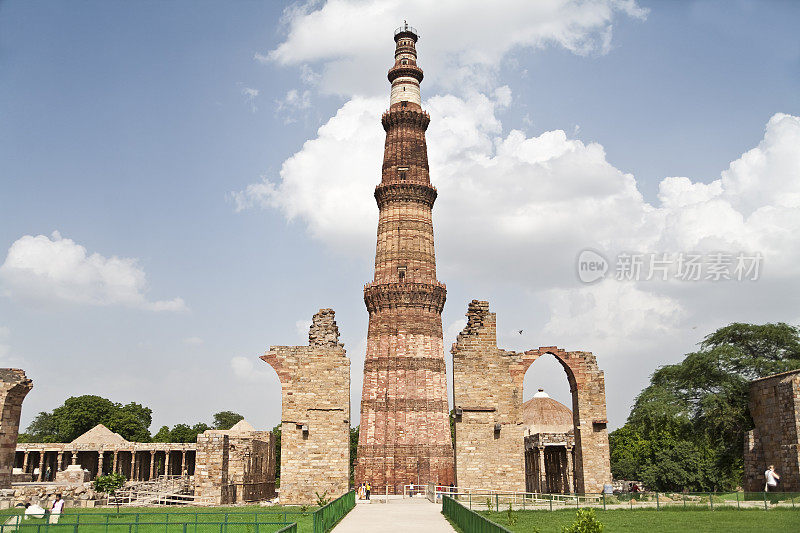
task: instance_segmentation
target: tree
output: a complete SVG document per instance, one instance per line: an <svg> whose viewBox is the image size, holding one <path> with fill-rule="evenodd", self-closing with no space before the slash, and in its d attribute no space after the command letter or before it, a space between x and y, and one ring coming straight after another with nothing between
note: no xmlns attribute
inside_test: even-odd
<svg viewBox="0 0 800 533"><path fill-rule="evenodd" d="M94 482L94 488L96 491L105 493L112 497L115 495L116 491L123 487L126 481L126 479L122 473L112 473L102 476L103 475L97 477ZM117 513L119 513L119 500L115 501L117 508Z"/></svg>
<svg viewBox="0 0 800 533"><path fill-rule="evenodd" d="M213 428L219 430L227 430L233 427L238 422L244 419L243 415L230 411L222 411L213 415Z"/></svg>
<svg viewBox="0 0 800 533"><path fill-rule="evenodd" d="M642 480L648 487L659 490L687 490L699 491L734 488L740 483L743 469L742 446L744 433L753 427L748 407L749 381L775 373L800 368L800 329L783 323L758 325L734 323L706 336L697 352L689 353L680 363L659 367L651 377L650 385L639 394L625 426L610 434L612 473L617 477Z"/></svg>
<svg viewBox="0 0 800 533"><path fill-rule="evenodd" d="M357 449L359 437L360 426L350 427L349 453L350 461L350 483L354 485L354 474L355 464L357 457Z"/></svg>
<svg viewBox="0 0 800 533"><path fill-rule="evenodd" d="M281 459L281 424L277 424L272 430L272 431L275 436L275 447L276 445L275 454L275 459L276 463L275 467L276 483L276 487L280 487Z"/></svg>
<svg viewBox="0 0 800 533"><path fill-rule="evenodd" d="M131 403L124 406L96 395L86 395L67 398L62 406L55 408L51 413L41 412L28 427L26 437L32 442L70 442L87 431L99 424L103 424L113 431L117 432L126 440L145 442L150 440L149 426L152 420L152 411L142 405Z"/></svg>
<svg viewBox="0 0 800 533"><path fill-rule="evenodd" d="M153 435L152 442L171 442L171 432L169 426L162 426L154 436Z"/></svg>

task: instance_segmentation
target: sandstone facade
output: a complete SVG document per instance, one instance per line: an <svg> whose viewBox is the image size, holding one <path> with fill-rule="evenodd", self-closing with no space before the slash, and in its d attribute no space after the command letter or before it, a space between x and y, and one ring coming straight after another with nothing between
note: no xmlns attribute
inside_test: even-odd
<svg viewBox="0 0 800 533"><path fill-rule="evenodd" d="M766 483L764 473L770 464L774 464L777 472L780 476L779 491L800 491L800 370L796 370L751 381L749 395L749 409L756 427L745 435L744 458L744 491L763 491Z"/></svg>
<svg viewBox="0 0 800 533"><path fill-rule="evenodd" d="M281 382L282 394L281 469L280 499L282 504L312 504L316 502L316 493L337 497L347 492L349 485L350 369L343 345L339 343L339 334L332 309L323 309L314 315L310 330L308 346L274 346L261 358L275 369Z"/></svg>
<svg viewBox="0 0 800 533"><path fill-rule="evenodd" d="M275 497L275 435L268 431L256 431L248 424L241 422L229 430L208 430L197 437L197 462L194 481L194 493L197 497L220 504L233 504L247 502L268 500Z"/></svg>
<svg viewBox="0 0 800 533"><path fill-rule="evenodd" d="M402 492L403 484L431 483L448 484L453 481L453 459L449 425L441 315L447 288L436 279L432 210L437 193L430 181L425 133L431 117L421 109L419 84L424 75L416 62L417 33L406 25L395 33L395 63L387 76L392 85L389 110L381 117L386 136L381 183L376 187L375 196L379 209L374 280L363 289L369 320L361 409L361 422L355 473L356 483L370 482L375 492Z"/></svg>
<svg viewBox="0 0 800 533"><path fill-rule="evenodd" d="M26 377L24 371L19 369L3 368L0 373L0 488L6 488L11 486L12 475L22 404L25 397L32 388L32 381Z"/></svg>
<svg viewBox="0 0 800 533"><path fill-rule="evenodd" d="M576 493L601 492L605 483L611 480L603 371L598 368L595 357L589 352L567 352L555 347L543 347L521 353L505 351L497 347L495 314L489 312L488 302L472 300L467 311L468 323L452 347L453 361L453 386L456 417L456 477L459 486L525 491L525 460L522 399L524 375L531 364L543 354L552 353L564 367L573 397L574 445L574 483Z"/></svg>

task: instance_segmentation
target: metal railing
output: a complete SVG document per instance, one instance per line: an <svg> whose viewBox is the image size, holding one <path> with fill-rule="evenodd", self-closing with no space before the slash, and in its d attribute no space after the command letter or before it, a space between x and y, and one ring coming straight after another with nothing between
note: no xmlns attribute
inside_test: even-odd
<svg viewBox="0 0 800 533"><path fill-rule="evenodd" d="M115 526L123 523L128 524L160 523L171 526L175 524L189 523L196 524L214 523L219 524L248 524L281 523L288 524L300 517L314 515L312 511L295 511L284 509L280 511L266 511L260 510L249 512L221 511L191 512L187 511L123 512L118 513L86 512L66 512L60 515L57 526L78 526L85 529L86 526L98 526L104 530L106 526ZM0 533L12 531L11 527L32 525L40 525L44 527L51 517L50 513L43 515L43 519L24 519L23 515L15 514L0 514L0 521L8 522L11 517L18 518L14 523L7 523L0 526Z"/></svg>
<svg viewBox="0 0 800 533"><path fill-rule="evenodd" d="M465 533L510 533L510 530L469 509L454 499L447 495L442 497L442 513L459 527Z"/></svg>
<svg viewBox="0 0 800 533"><path fill-rule="evenodd" d="M0 525L0 533L10 533L14 532L29 533L198 533L271 533L297 531L297 524L283 521L255 522L195 522L185 521L181 522L151 521L96 523L63 523L51 524L46 518L37 520L24 520L17 524L6 524Z"/></svg>
<svg viewBox="0 0 800 533"><path fill-rule="evenodd" d="M329 531L351 510L355 507L355 490L350 491L313 512L313 533L325 533Z"/></svg>
<svg viewBox="0 0 800 533"><path fill-rule="evenodd" d="M685 493L681 492L647 492L610 494L600 493L574 494L550 494L515 492L466 490L456 489L452 491L446 487L442 491L436 490L436 498L449 497L460 502L470 509L499 511L503 509L522 510L548 510L593 508L601 510L620 509L649 509L682 508L696 510L706 509L711 510L721 507L743 509L795 508L800 510L800 492L769 493L763 492L746 493L742 492Z"/></svg>

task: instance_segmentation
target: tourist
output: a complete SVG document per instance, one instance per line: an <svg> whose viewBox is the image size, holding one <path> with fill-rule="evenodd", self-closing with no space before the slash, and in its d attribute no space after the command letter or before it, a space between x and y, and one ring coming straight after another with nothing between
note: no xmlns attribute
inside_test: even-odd
<svg viewBox="0 0 800 533"><path fill-rule="evenodd" d="M46 512L44 508L43 508L37 504L32 504L26 503L25 517L26 519L33 518L43 518Z"/></svg>
<svg viewBox="0 0 800 533"><path fill-rule="evenodd" d="M366 482L365 487L366 500L370 500L371 486L369 482Z"/></svg>
<svg viewBox="0 0 800 533"><path fill-rule="evenodd" d="M776 491L778 483L780 477L775 470L774 465L770 465L768 469L765 472L765 481L766 479L765 488L765 492L772 492Z"/></svg>
<svg viewBox="0 0 800 533"><path fill-rule="evenodd" d="M64 506L64 501L61 497L61 494L56 494L55 499L52 505L49 520L49 524L58 524L58 522Z"/></svg>

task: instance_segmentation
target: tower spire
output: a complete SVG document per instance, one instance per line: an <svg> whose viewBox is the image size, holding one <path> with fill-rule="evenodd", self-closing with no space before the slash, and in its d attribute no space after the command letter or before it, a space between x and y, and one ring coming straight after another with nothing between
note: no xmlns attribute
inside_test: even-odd
<svg viewBox="0 0 800 533"><path fill-rule="evenodd" d="M393 65L387 76L391 84L389 109L381 117L386 137L381 183L374 190L379 212L374 280L364 288L364 299L369 315L356 475L356 482L369 482L377 489L389 486L390 491L401 491L404 484L433 483L448 484L454 481L453 451L450 437L441 316L446 297L446 287L436 279L432 215L437 192L430 182L425 133L431 118L421 109L420 86L424 73L417 63L416 44L419 38L417 31L405 22L393 33L396 46Z"/></svg>

